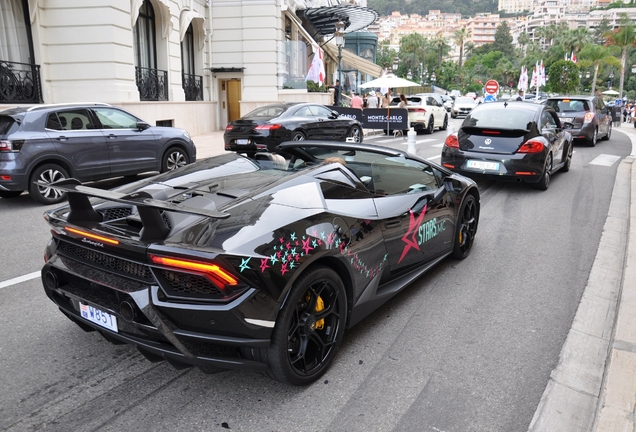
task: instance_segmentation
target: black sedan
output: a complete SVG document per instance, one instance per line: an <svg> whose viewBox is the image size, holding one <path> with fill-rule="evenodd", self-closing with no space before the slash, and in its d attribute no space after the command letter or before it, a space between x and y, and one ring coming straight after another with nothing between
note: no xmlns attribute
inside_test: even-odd
<svg viewBox="0 0 636 432"><path fill-rule="evenodd" d="M444 167L471 176L486 176L499 180L531 183L536 189L548 190L551 175L559 170L567 172L570 168L573 151L571 134L564 128L555 112L542 104L533 104L521 102L495 102L479 105L465 119L457 133L449 135L446 140L442 151L441 162ZM571 123L566 123L569 128L573 127Z"/></svg>
<svg viewBox="0 0 636 432"><path fill-rule="evenodd" d="M224 134L225 150L245 152L252 154L258 151L274 151L276 146L285 141L321 140L340 141L350 141L359 143L363 141L363 131L360 122L355 119L341 116L338 112L322 105L310 103L278 103L258 108L239 119L229 123Z"/></svg>
<svg viewBox="0 0 636 432"><path fill-rule="evenodd" d="M584 95L586 96L561 96L548 98L545 105L553 109L557 114L561 122L565 122L572 123L573 127L569 131L574 138L582 140L592 147L596 145L599 138L606 140L610 139L612 131L612 116L611 107L605 105L601 98L597 96Z"/></svg>
<svg viewBox="0 0 636 432"><path fill-rule="evenodd" d="M46 249L42 278L46 294L68 318L87 331L97 331L111 342L132 344L151 361L165 360L179 368L195 365L206 371L217 367L258 370L277 380L294 385L310 384L324 373L333 359L346 331L448 255L461 260L469 254L478 228L481 197L474 181L403 151L362 144L307 141L282 143L279 153L258 152L253 160L234 152L206 159L178 170L108 191L86 187L71 179L51 186L68 193L70 206L47 212L45 217L52 229L52 238Z"/></svg>

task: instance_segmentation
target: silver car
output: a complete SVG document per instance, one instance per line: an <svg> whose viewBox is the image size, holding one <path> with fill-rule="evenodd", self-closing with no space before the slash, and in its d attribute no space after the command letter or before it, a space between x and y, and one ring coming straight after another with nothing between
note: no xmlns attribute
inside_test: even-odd
<svg viewBox="0 0 636 432"><path fill-rule="evenodd" d="M0 112L0 198L15 198L28 189L31 198L43 204L52 204L65 200L65 194L50 188L45 184L67 178L74 178L82 182L122 176L130 176L149 171L169 171L196 161L196 147L186 130L169 127L156 127L119 108L104 104L82 104L42 105L12 108Z"/></svg>
<svg viewBox="0 0 636 432"><path fill-rule="evenodd" d="M467 96L461 97L456 97L451 108L451 117L456 118L459 116L465 116L469 114L477 105L475 100L471 97Z"/></svg>

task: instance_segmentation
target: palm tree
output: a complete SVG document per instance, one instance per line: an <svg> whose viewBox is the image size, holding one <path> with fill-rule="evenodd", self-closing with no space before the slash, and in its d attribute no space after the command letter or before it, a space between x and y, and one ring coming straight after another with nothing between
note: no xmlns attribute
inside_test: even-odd
<svg viewBox="0 0 636 432"><path fill-rule="evenodd" d="M622 98L624 83L624 75L627 56L627 49L632 46L635 46L636 38L636 28L626 14L622 14L621 19L621 26L616 29L605 34L606 40L606 46L616 46L620 48L622 52L620 66L620 81L619 98Z"/></svg>
<svg viewBox="0 0 636 432"><path fill-rule="evenodd" d="M619 67L620 63L619 60L613 55L610 49L604 46L591 43L584 47L580 53L579 66L586 67L593 66L594 71L591 91L591 95L595 95L598 74L600 67L603 63L606 64Z"/></svg>
<svg viewBox="0 0 636 432"><path fill-rule="evenodd" d="M456 30L453 37L455 42L459 48L459 59L458 68L460 75L463 63L464 45L466 41L471 35L471 30L467 28L463 27L463 28Z"/></svg>
<svg viewBox="0 0 636 432"><path fill-rule="evenodd" d="M436 48L438 55L437 69L441 68L442 63L443 59L443 56L448 54L450 47L441 31L435 35L432 41L433 46Z"/></svg>
<svg viewBox="0 0 636 432"><path fill-rule="evenodd" d="M530 39L527 33L523 31L519 36L517 41L519 45L521 45L522 48L521 53L522 53L521 57L525 57L526 53L526 46L530 43Z"/></svg>

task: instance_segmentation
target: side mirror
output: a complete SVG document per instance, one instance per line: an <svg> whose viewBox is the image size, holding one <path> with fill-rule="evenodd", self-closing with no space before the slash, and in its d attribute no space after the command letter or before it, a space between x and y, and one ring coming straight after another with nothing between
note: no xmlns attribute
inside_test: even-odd
<svg viewBox="0 0 636 432"><path fill-rule="evenodd" d="M574 128L574 124L570 122L562 122L562 125L563 129L572 129Z"/></svg>
<svg viewBox="0 0 636 432"><path fill-rule="evenodd" d="M151 127L150 126L147 122L143 121L139 121L136 123L136 127L140 130L142 130L142 131L147 129Z"/></svg>
<svg viewBox="0 0 636 432"><path fill-rule="evenodd" d="M329 116L330 119L337 119L340 115L337 111L333 110L332 110Z"/></svg>

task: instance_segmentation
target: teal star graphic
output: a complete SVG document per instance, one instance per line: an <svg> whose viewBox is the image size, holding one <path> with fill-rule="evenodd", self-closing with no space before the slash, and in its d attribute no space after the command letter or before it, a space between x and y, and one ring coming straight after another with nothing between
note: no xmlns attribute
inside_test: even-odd
<svg viewBox="0 0 636 432"><path fill-rule="evenodd" d="M248 264L251 258L250 256L250 258L242 259L242 262L240 266L240 272L241 272L246 269L250 269L249 265Z"/></svg>
<svg viewBox="0 0 636 432"><path fill-rule="evenodd" d="M325 240L326 237L324 232L320 232L322 233L320 235L323 240Z"/></svg>
<svg viewBox="0 0 636 432"><path fill-rule="evenodd" d="M292 241L295 241L296 239L296 234L295 232L291 234L290 237Z"/></svg>
<svg viewBox="0 0 636 432"><path fill-rule="evenodd" d="M294 261L290 261L289 266L290 269L293 269L295 267L295 263Z"/></svg>
<svg viewBox="0 0 636 432"><path fill-rule="evenodd" d="M273 248L275 251L277 249L277 245L274 245Z"/></svg>
<svg viewBox="0 0 636 432"><path fill-rule="evenodd" d="M312 244L313 248L317 248L317 244L318 245L316 240L314 240L316 239L312 240Z"/></svg>
<svg viewBox="0 0 636 432"><path fill-rule="evenodd" d="M296 248L292 248L291 251L291 255L293 255L291 256L296 255Z"/></svg>
<svg viewBox="0 0 636 432"><path fill-rule="evenodd" d="M273 254L270 256L270 260L272 264L275 264L278 260L277 256L275 255L277 254Z"/></svg>

